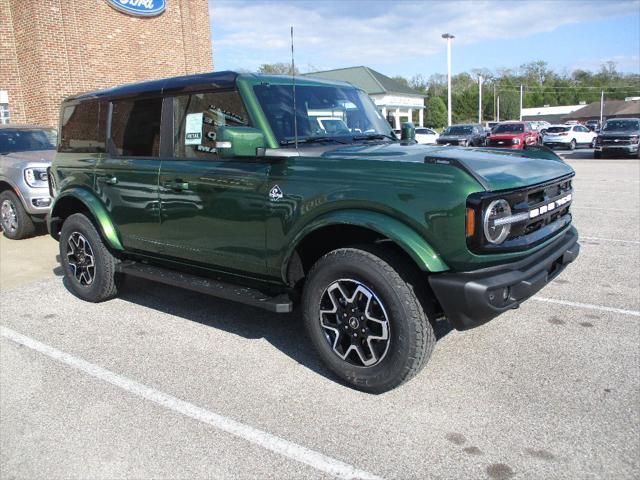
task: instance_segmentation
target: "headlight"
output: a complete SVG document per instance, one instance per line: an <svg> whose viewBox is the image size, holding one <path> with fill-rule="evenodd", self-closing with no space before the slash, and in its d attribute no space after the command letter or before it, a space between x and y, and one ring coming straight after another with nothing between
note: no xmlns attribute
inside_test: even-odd
<svg viewBox="0 0 640 480"><path fill-rule="evenodd" d="M483 219L483 228L486 239L491 243L496 244L500 244L506 239L510 232L511 228L511 223L501 223L500 219L511 216L511 209L509 204L505 199L500 199L491 202L485 212Z"/></svg>
<svg viewBox="0 0 640 480"><path fill-rule="evenodd" d="M30 186L35 188L39 188L48 187L48 180L47 172L45 168L28 168L24 170L24 175L26 183Z"/></svg>
<svg viewBox="0 0 640 480"><path fill-rule="evenodd" d="M512 140L512 144L516 144L517 145L521 143L521 140L518 138L513 138Z"/></svg>

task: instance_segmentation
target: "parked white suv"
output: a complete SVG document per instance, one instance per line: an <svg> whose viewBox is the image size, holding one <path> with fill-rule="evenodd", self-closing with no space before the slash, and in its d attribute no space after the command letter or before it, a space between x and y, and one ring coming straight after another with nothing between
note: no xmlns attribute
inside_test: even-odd
<svg viewBox="0 0 640 480"><path fill-rule="evenodd" d="M36 223L43 223L50 209L51 201L48 185L47 169L51 164L56 152L56 131L52 129L32 126L20 126L19 125L0 125L0 223L4 236L11 239L21 239L34 235Z"/></svg>
<svg viewBox="0 0 640 480"><path fill-rule="evenodd" d="M553 125L547 128L543 136L543 145L551 148L556 147L561 147L573 150L579 147L594 148L596 142L597 134L584 126L578 124L574 125L567 124L563 125Z"/></svg>
<svg viewBox="0 0 640 480"><path fill-rule="evenodd" d="M423 127L415 127L415 139L418 144L436 144L439 134L433 130L429 128ZM396 138L401 138L401 130L394 129L394 134L398 137Z"/></svg>

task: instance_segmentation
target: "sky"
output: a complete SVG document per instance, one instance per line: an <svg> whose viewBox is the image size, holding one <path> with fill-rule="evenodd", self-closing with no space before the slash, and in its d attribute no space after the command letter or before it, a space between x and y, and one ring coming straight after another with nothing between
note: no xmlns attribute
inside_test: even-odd
<svg viewBox="0 0 640 480"><path fill-rule="evenodd" d="M290 27L294 26L295 63L304 72L365 65L390 76L401 75L409 78L417 74L446 73L446 42L440 36L446 32L456 35L452 45L452 69L454 74L475 69L517 69L521 64L542 59L558 72L570 72L575 69L596 70L606 61L614 61L619 71L640 74L640 0L538 0L534 1L476 0L457 1L363 0L209 0L215 70L235 70L254 71L263 63L291 62Z"/></svg>

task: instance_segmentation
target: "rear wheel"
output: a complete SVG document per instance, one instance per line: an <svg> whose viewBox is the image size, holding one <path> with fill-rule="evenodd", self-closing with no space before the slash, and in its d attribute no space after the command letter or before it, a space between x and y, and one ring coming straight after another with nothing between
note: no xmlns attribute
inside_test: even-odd
<svg viewBox="0 0 640 480"><path fill-rule="evenodd" d="M334 373L355 388L372 393L381 393L394 388L407 381L419 372L426 363L435 345L435 337L432 327L413 286L420 287L416 279L412 279L412 266L390 252L376 247L343 248L329 253L317 262L309 274L303 294L303 306L305 326L313 344L324 362Z"/></svg>
<svg viewBox="0 0 640 480"><path fill-rule="evenodd" d="M73 214L65 220L61 231L59 243L61 261L65 277L72 292L81 299L91 302L100 302L114 297L117 293L115 278L115 270L117 261L107 248L92 222L84 214Z"/></svg>
<svg viewBox="0 0 640 480"><path fill-rule="evenodd" d="M15 193L9 190L0 193L0 222L4 236L10 239L16 240L26 238L33 235L35 231L35 226L33 221L24 208L21 202Z"/></svg>

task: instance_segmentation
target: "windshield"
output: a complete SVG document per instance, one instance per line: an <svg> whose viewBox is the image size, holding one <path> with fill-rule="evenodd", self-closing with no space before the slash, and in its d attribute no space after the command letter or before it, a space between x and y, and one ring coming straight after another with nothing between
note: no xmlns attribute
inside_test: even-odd
<svg viewBox="0 0 640 480"><path fill-rule="evenodd" d="M497 134L504 133L524 133L524 124L501 124L494 128L493 133Z"/></svg>
<svg viewBox="0 0 640 480"><path fill-rule="evenodd" d="M606 131L636 131L640 129L640 122L633 120L610 120L605 123L603 130Z"/></svg>
<svg viewBox="0 0 640 480"><path fill-rule="evenodd" d="M34 130L24 130L4 129L0 131L0 154L6 154L15 152L45 150L51 150L55 149L56 139L56 131L52 129Z"/></svg>
<svg viewBox="0 0 640 480"><path fill-rule="evenodd" d="M569 131L571 127L566 127L560 126L558 127L550 127L547 129L547 133L556 133L567 132Z"/></svg>
<svg viewBox="0 0 640 480"><path fill-rule="evenodd" d="M469 126L451 126L446 129L443 133L443 135L468 135L472 134L473 130L473 127Z"/></svg>
<svg viewBox="0 0 640 480"><path fill-rule="evenodd" d="M296 85L296 115L298 140L303 142L315 138L335 138L339 142L353 141L355 137L370 135L392 135L392 129L368 96L363 92L354 88L335 86L318 86ZM283 85L261 84L254 87L256 95L276 137L281 144L291 143L295 137L295 131L293 111L293 89L291 85Z"/></svg>

